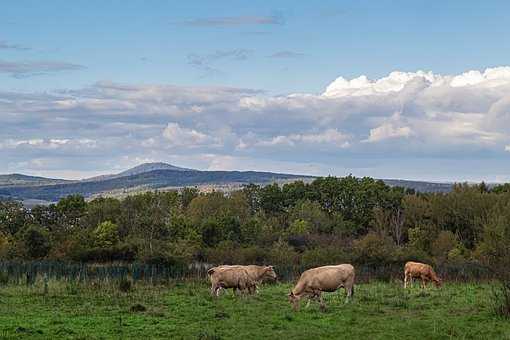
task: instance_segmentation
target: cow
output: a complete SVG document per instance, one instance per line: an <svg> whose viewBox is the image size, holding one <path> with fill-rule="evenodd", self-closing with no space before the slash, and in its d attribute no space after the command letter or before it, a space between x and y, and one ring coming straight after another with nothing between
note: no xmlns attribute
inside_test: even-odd
<svg viewBox="0 0 510 340"><path fill-rule="evenodd" d="M257 291L258 286L264 282L269 281L276 281L277 277L273 266L244 265L222 265L215 268L241 268L246 270L252 281L254 281L255 285L254 287L250 287L249 292L252 293Z"/></svg>
<svg viewBox="0 0 510 340"><path fill-rule="evenodd" d="M405 264L404 271L404 288L407 288L407 284L408 282L412 284L412 279L417 278L421 279L421 283L422 288L425 288L428 281L433 281L438 289L442 284L442 282L433 269L430 265L422 263L409 261Z"/></svg>
<svg viewBox="0 0 510 340"><path fill-rule="evenodd" d="M307 270L302 273L297 283L288 295L289 302L293 305L294 310L299 310L299 301L304 297L308 297L309 299L307 307L311 299L318 299L319 301L321 310L325 310L325 304L322 298L321 292L333 292L342 287L345 289L347 295L346 302L348 302L353 295L354 289L355 272L353 266L349 264L342 264L338 265L324 266Z"/></svg>
<svg viewBox="0 0 510 340"><path fill-rule="evenodd" d="M211 295L218 297L221 289L233 288L234 296L238 291L245 292L246 290L251 291L255 289L255 281L251 279L250 275L249 275L247 270L243 268L234 268L236 267L228 268L215 267L208 270L208 275L211 282Z"/></svg>

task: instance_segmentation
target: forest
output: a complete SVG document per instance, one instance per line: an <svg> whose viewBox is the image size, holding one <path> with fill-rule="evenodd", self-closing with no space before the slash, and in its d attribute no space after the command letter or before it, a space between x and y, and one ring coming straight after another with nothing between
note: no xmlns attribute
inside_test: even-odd
<svg viewBox="0 0 510 340"><path fill-rule="evenodd" d="M484 183L477 185L457 184L450 193L419 193L396 187L391 187L378 180L348 176L343 178L329 177L318 178L309 183L299 181L282 185L247 185L241 190L228 193L217 192L201 193L195 188L164 192L146 192L121 199L99 198L89 201L78 195L71 195L54 204L26 209L18 201L0 201L0 260L54 260L85 263L140 263L179 266L197 263L252 263L308 267L334 263L351 263L363 265L401 264L408 260L417 260L439 266L477 264L496 269L508 264L508 246L510 242L510 184L489 188Z"/></svg>

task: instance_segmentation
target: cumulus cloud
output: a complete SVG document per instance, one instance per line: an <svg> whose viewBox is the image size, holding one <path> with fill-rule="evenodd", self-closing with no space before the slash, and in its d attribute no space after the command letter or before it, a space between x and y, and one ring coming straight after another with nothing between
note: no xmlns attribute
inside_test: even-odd
<svg viewBox="0 0 510 340"><path fill-rule="evenodd" d="M408 127L397 127L390 123L385 123L370 130L370 132L367 142L378 142L387 139L397 138L404 137L410 137L412 130Z"/></svg>
<svg viewBox="0 0 510 340"><path fill-rule="evenodd" d="M255 147L259 146L263 147L284 146L293 147L297 146L322 144L331 146L337 148L346 148L350 146L349 136L340 132L336 129L328 129L319 133L302 134L280 135L267 139L262 139L258 140L256 136L252 135L248 136L248 140L253 140L251 142L241 139L238 145L238 149L246 149L250 147Z"/></svg>
<svg viewBox="0 0 510 340"><path fill-rule="evenodd" d="M279 160L303 170L310 161L325 171L347 171L356 174L382 176L381 168L399 172L388 176L413 177L408 175L421 173L423 165L417 159L447 159L457 163L448 164L449 170L461 165L467 171L476 171L467 162L484 159L494 178L502 178L509 165L510 125L510 67L499 67L453 75L442 75L427 71L407 72L392 72L387 76L373 80L363 76L347 79L339 77L326 87L324 93L298 93L283 95L269 95L262 90L225 87L191 87L171 85L133 85L103 82L82 89L36 93L0 92L0 156L5 164L19 164L33 158L41 159L50 154L71 167L83 167L85 162L76 162L76 158L87 157L88 172L97 167L114 167L127 155L131 160L145 158L183 162L176 165L208 167L207 161L213 159L260 160L269 166ZM385 162L388 156L396 157L391 164L405 164L398 168L390 168ZM95 141L96 148L88 147L80 141ZM209 158L193 159L192 155L215 155ZM468 178L485 176L482 170Z"/></svg>
<svg viewBox="0 0 510 340"><path fill-rule="evenodd" d="M182 127L177 123L169 123L163 132L163 136L168 142L171 146L175 146L196 147L207 145L212 143L217 142L214 138L206 134L193 129L186 128Z"/></svg>
<svg viewBox="0 0 510 340"><path fill-rule="evenodd" d="M87 139L79 139L75 140L69 139L33 139L23 140L7 139L0 142L0 149L21 149L26 148L46 150L69 148L79 149L86 148L94 148L98 146L95 140Z"/></svg>

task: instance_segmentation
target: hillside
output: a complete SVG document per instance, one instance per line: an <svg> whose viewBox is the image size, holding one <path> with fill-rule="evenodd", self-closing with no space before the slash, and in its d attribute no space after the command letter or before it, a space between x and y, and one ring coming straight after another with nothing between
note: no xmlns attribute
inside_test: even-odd
<svg viewBox="0 0 510 340"><path fill-rule="evenodd" d="M0 196L22 200L31 199L36 199L50 201L55 201L62 197L72 194L78 194L88 197L102 192L139 187L149 189L156 189L168 187L178 187L202 185L243 184L255 183L258 184L265 184L277 181L293 180L311 178L306 176L249 171L202 171L192 170L188 171L176 170L155 170L137 174L93 181L82 181L52 185L34 186L22 186L0 187Z"/></svg>
<svg viewBox="0 0 510 340"><path fill-rule="evenodd" d="M47 185L64 183L71 182L66 180L60 179L54 179L35 176L31 176L20 174L9 174L5 175L0 175L0 187L17 186L28 186Z"/></svg>
<svg viewBox="0 0 510 340"><path fill-rule="evenodd" d="M120 195L147 190L177 188L188 186L197 186L223 190L231 190L248 183L265 184L275 182L280 183L298 180L313 180L313 176L296 175L266 172L250 171L202 171L178 167L170 164L162 163L146 163L116 174L106 175L86 179L79 181L70 181L17 174L5 175L0 175L0 198L22 200L26 202L41 202L48 201L52 202L71 194L79 194L89 198L100 195ZM392 179L382 179L385 183L391 186L400 186L422 192L448 192L452 190L453 183L436 183L420 181L412 181Z"/></svg>

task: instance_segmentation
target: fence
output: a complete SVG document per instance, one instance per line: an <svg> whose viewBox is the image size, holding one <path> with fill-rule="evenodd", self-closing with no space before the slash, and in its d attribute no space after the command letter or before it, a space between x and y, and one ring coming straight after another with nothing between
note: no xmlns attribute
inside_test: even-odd
<svg viewBox="0 0 510 340"><path fill-rule="evenodd" d="M33 284L38 277L60 280L79 282L110 281L124 279L129 279L135 282L143 282L152 284L161 283L177 280L205 280L207 276L207 269L213 265L198 263L186 266L174 266L152 265L140 263L122 263L100 264L73 263L54 261L37 261L29 262L7 261L0 261L0 273L6 281L17 284ZM490 280L494 277L487 268L475 263L465 263L457 265L444 265L438 268L438 273L445 281L485 281ZM367 282L375 280L391 281L403 279L403 263L390 263L377 265L356 265L356 282ZM289 265L291 266L278 266L275 269L281 282L288 282L296 280L302 272L309 268Z"/></svg>

